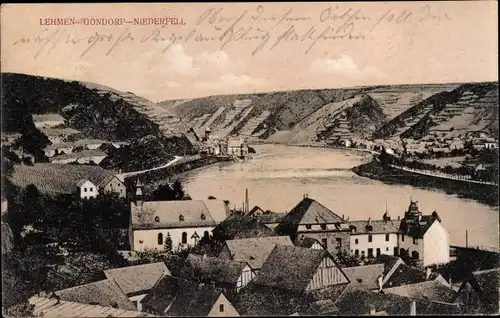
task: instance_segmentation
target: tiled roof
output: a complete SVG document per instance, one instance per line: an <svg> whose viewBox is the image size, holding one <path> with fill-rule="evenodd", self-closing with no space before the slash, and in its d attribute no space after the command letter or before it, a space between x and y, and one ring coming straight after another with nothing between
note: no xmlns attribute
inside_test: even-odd
<svg viewBox="0 0 500 318"><path fill-rule="evenodd" d="M264 212L260 207L256 206L255 206L249 211L248 215L254 215L263 214Z"/></svg>
<svg viewBox="0 0 500 318"><path fill-rule="evenodd" d="M342 269L353 285L361 289L371 290L378 288L378 277L383 276L384 270L384 264L375 264L373 265L359 266L351 267L347 267Z"/></svg>
<svg viewBox="0 0 500 318"><path fill-rule="evenodd" d="M133 229L171 228L192 227L202 226L207 227L217 226L212 215L223 215L228 208L226 204L222 201L217 205L212 202L206 203L209 201L220 201L218 200L182 200L180 201L159 201L139 202L136 204L131 204L132 218L132 223ZM156 217L160 218L158 222L154 221ZM180 220L183 216L183 221Z"/></svg>
<svg viewBox="0 0 500 318"><path fill-rule="evenodd" d="M325 250L319 250L292 246L276 245L272 252L268 257L255 279L255 283L258 284L285 289L301 291L305 291L313 276L316 272L323 259L329 255Z"/></svg>
<svg viewBox="0 0 500 318"><path fill-rule="evenodd" d="M59 142L61 143L50 144L52 145L48 145L42 150L46 151L59 149L64 148L72 148L75 146L73 142Z"/></svg>
<svg viewBox="0 0 500 318"><path fill-rule="evenodd" d="M423 238L428 229L433 225L434 221L438 221L431 215L426 215L421 217L420 221L418 223L416 218L409 219L405 217L401 222L400 229L400 233L404 233L406 235L417 238ZM413 223L409 222L413 221Z"/></svg>
<svg viewBox="0 0 500 318"><path fill-rule="evenodd" d="M209 212L213 219L217 224L223 221L230 215L230 211L228 206L227 205L224 201L225 200L206 200L202 201L204 202Z"/></svg>
<svg viewBox="0 0 500 318"><path fill-rule="evenodd" d="M356 228L356 232L350 234L352 235L359 234L381 234L398 233L400 226L401 220L390 220L386 221L382 220L371 220L369 221L349 221L348 224Z"/></svg>
<svg viewBox="0 0 500 318"><path fill-rule="evenodd" d="M241 275L246 263L243 263L225 259L194 254L189 254L185 261L187 265L195 269L199 275L201 275L203 279L219 283L235 284Z"/></svg>
<svg viewBox="0 0 500 318"><path fill-rule="evenodd" d="M426 281L426 271L404 264L400 264L389 278L383 283L383 288L388 288L395 287L403 285L414 284Z"/></svg>
<svg viewBox="0 0 500 318"><path fill-rule="evenodd" d="M32 118L34 122L53 121L63 121L65 120L61 115L52 113L47 113L49 114L34 114L33 113Z"/></svg>
<svg viewBox="0 0 500 318"><path fill-rule="evenodd" d="M96 157L105 157L108 155L107 154L99 150L94 150L84 149L84 150L77 152L75 152L59 155L49 158L50 162L64 160L87 158Z"/></svg>
<svg viewBox="0 0 500 318"><path fill-rule="evenodd" d="M498 268L495 269L479 271L473 273L473 277L475 281L476 286L479 287L479 292L482 298L486 299L490 304L494 304L498 305L499 301L500 269Z"/></svg>
<svg viewBox="0 0 500 318"><path fill-rule="evenodd" d="M57 136L68 135L77 134L81 132L72 128L64 127L66 128L56 128L46 127L40 129L43 134L49 136Z"/></svg>
<svg viewBox="0 0 500 318"><path fill-rule="evenodd" d="M180 285L180 290L176 297L171 304L169 309L164 313L168 316L179 316L184 317L189 316L200 317L207 316L219 298L223 294L223 290L207 285L202 285L186 282L182 282Z"/></svg>
<svg viewBox="0 0 500 318"><path fill-rule="evenodd" d="M342 316L361 315L368 315L373 308L378 312L384 311L389 315L409 315L412 301L410 298L392 294L382 293L358 289L354 286L349 286L335 303L338 310L338 314ZM446 304L434 302L427 300L416 300L416 315L455 315L460 313L458 306L450 304Z"/></svg>
<svg viewBox="0 0 500 318"><path fill-rule="evenodd" d="M296 231L299 225L310 224L322 224L341 223L343 222L342 218L324 206L313 199L309 198L304 198L301 202L294 207L283 219L276 229L276 233L285 233L291 230Z"/></svg>
<svg viewBox="0 0 500 318"><path fill-rule="evenodd" d="M286 215L285 213L271 212L269 213L265 213L259 216L258 217L259 221L264 224L267 224L278 223L282 221Z"/></svg>
<svg viewBox="0 0 500 318"><path fill-rule="evenodd" d="M154 312L160 314L164 314L164 310L170 305L177 295L180 289L179 283L179 279L175 277L171 276L163 276L156 284L144 298L141 302L143 306L143 308L152 310Z"/></svg>
<svg viewBox="0 0 500 318"><path fill-rule="evenodd" d="M14 165L14 170L10 179L15 186L23 188L30 184L34 184L41 193L61 193L72 194L76 189L77 183L84 179L87 179L96 185L101 186L114 175L113 172L104 169L98 166L82 165L72 165L56 164L38 163L33 166L21 165Z"/></svg>
<svg viewBox="0 0 500 318"><path fill-rule="evenodd" d="M225 242L232 256L235 261L248 263L252 269L260 269L277 244L281 245L294 246L289 236L272 236L270 237L248 238L247 239L229 240Z"/></svg>
<svg viewBox="0 0 500 318"><path fill-rule="evenodd" d="M151 289L163 275L171 275L171 274L164 262L156 262L158 263L145 264L141 265L124 267L120 268L105 270L104 273L108 279L113 279L125 294L138 293L136 292L147 291Z"/></svg>
<svg viewBox="0 0 500 318"><path fill-rule="evenodd" d="M310 248L316 243L321 244L318 240L314 239L315 238L305 237L301 238L297 237L294 242L293 242L295 246L301 247Z"/></svg>
<svg viewBox="0 0 500 318"><path fill-rule="evenodd" d="M451 288L436 280L431 281L427 281L414 284L405 285L392 288L383 289L385 293L389 293L407 297L414 299L428 299L432 301L436 301L446 303L454 303L457 296L457 292Z"/></svg>
<svg viewBox="0 0 500 318"><path fill-rule="evenodd" d="M136 309L117 284L112 280L104 280L57 291L55 293L62 300L87 304L93 304L108 307L115 307L119 309L132 310L132 311Z"/></svg>
<svg viewBox="0 0 500 318"><path fill-rule="evenodd" d="M58 300L54 298L49 298L34 296L29 299L29 303L34 306L33 312L36 317L42 316L47 318L58 317L156 317L154 316L143 312L119 309L97 305L81 304L83 303L64 301Z"/></svg>

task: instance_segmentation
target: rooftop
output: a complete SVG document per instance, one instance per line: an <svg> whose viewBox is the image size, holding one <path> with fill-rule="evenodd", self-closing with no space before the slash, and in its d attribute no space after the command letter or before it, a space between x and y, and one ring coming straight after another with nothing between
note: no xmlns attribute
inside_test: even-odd
<svg viewBox="0 0 500 318"><path fill-rule="evenodd" d="M389 293L407 297L414 299L427 299L440 302L447 303L454 303L457 296L457 292L456 291L437 280L427 281L414 284L405 285L391 288L384 289L384 293Z"/></svg>
<svg viewBox="0 0 500 318"><path fill-rule="evenodd" d="M351 235L360 234L381 234L398 233L400 227L401 221L399 220L390 220L386 221L382 220L371 220L367 221L349 221L348 224L356 229L355 233L351 233Z"/></svg>
<svg viewBox="0 0 500 318"><path fill-rule="evenodd" d="M34 306L33 313L37 316L41 316L49 318L56 317L154 317L154 316L143 312L106 307L98 305L92 305L66 301L61 301L54 298L49 298L34 296L29 299L29 303Z"/></svg>
<svg viewBox="0 0 500 318"><path fill-rule="evenodd" d="M247 263L243 263L225 259L194 254L189 254L185 261L187 265L195 269L202 278L211 281L219 283L236 284L237 281Z"/></svg>
<svg viewBox="0 0 500 318"><path fill-rule="evenodd" d="M69 153L55 156L49 159L51 161L49 162L64 160L68 160L75 159L75 160L83 158L101 157L105 157L108 155L107 154L99 150L91 150L85 149L81 151Z"/></svg>
<svg viewBox="0 0 500 318"><path fill-rule="evenodd" d="M384 264L375 264L373 265L358 266L352 267L347 267L342 269L352 284L357 287L361 289L371 290L378 288L378 278L384 274Z"/></svg>
<svg viewBox="0 0 500 318"><path fill-rule="evenodd" d="M60 121L64 122L65 119L61 115L53 113L49 113L47 114L33 114L32 117L33 121L36 122L55 121Z"/></svg>
<svg viewBox="0 0 500 318"><path fill-rule="evenodd" d="M289 236L271 236L269 237L263 237L231 240L227 240L225 243L229 250L235 261L248 263L252 269L260 269L263 265L277 244L281 245L294 246Z"/></svg>
<svg viewBox="0 0 500 318"><path fill-rule="evenodd" d="M153 263L105 270L104 273L108 279L113 279L125 294L137 293L138 292L150 290L156 284L159 279L165 275L171 275L171 274L164 262Z"/></svg>
<svg viewBox="0 0 500 318"><path fill-rule="evenodd" d="M57 291L55 293L62 300L72 302L77 302L87 304L101 305L107 307L115 307L119 309L130 310L134 311L136 308L130 301L117 284L112 280L104 280Z"/></svg>
<svg viewBox="0 0 500 318"><path fill-rule="evenodd" d="M139 202L136 204L131 204L132 222L133 229L173 228L192 227L214 227L218 223L214 220L222 220L224 216L229 214L229 209L223 200L182 200L180 201L153 201Z"/></svg>

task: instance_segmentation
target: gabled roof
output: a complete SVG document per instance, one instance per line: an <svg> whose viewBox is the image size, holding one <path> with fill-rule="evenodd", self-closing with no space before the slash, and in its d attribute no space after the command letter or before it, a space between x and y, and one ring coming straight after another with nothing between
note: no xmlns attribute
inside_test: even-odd
<svg viewBox="0 0 500 318"><path fill-rule="evenodd" d="M404 264L399 264L396 269L389 278L384 281L383 288L388 288L395 287L403 285L414 284L426 281L426 273L424 270Z"/></svg>
<svg viewBox="0 0 500 318"><path fill-rule="evenodd" d="M76 185L81 188L83 186L87 183L91 183L90 181L86 179L83 179L79 181Z"/></svg>
<svg viewBox="0 0 500 318"><path fill-rule="evenodd" d="M312 224L322 224L341 223L343 222L342 218L324 206L313 199L306 197L300 202L288 213L277 227L276 229L276 233L292 231L296 231L299 225Z"/></svg>
<svg viewBox="0 0 500 318"><path fill-rule="evenodd" d="M236 284L244 269L247 264L230 260L194 254L189 254L185 261L187 266L194 268L201 277L200 278L219 283Z"/></svg>
<svg viewBox="0 0 500 318"><path fill-rule="evenodd" d="M200 317L207 316L214 306L216 302L223 294L223 290L207 285L201 285L185 282L180 284L181 287L179 292L166 313L167 316L179 316L183 317L188 316Z"/></svg>
<svg viewBox="0 0 500 318"><path fill-rule="evenodd" d="M48 113L46 114L32 114L32 118L34 122L55 121L63 121L63 123L65 119L61 115L53 113Z"/></svg>
<svg viewBox="0 0 500 318"><path fill-rule="evenodd" d="M363 234L383 234L398 233L399 231L401 220L390 220L386 221L382 220L372 220L368 221L350 221L347 223L351 226L355 227L356 231L350 235Z"/></svg>
<svg viewBox="0 0 500 318"><path fill-rule="evenodd" d="M150 291L143 299L141 302L144 308L150 309L154 312L160 314L164 314L164 310L170 305L175 298L179 292L180 288L179 284L179 280L177 277L169 276L167 275L160 279Z"/></svg>
<svg viewBox="0 0 500 318"><path fill-rule="evenodd" d="M117 284L112 280L104 280L57 291L55 293L62 300L87 304L101 305L107 307L115 307L119 309L132 310L132 311L136 310L135 306L130 301Z"/></svg>
<svg viewBox="0 0 500 318"><path fill-rule="evenodd" d="M257 284L291 290L301 291L305 291L312 278L317 271L319 266L324 259L331 256L324 250L319 250L292 246L276 245L262 267L255 279L255 283Z"/></svg>
<svg viewBox="0 0 500 318"><path fill-rule="evenodd" d="M437 280L423 282L384 289L384 293L389 293L407 297L414 299L428 299L432 301L447 303L454 303L457 296L457 292L456 291Z"/></svg>
<svg viewBox="0 0 500 318"><path fill-rule="evenodd" d="M182 200L180 201L149 201L135 204L131 204L132 218L132 225L133 229L173 228L192 227L215 227L216 223L211 214L223 214L228 208L224 202L216 206L211 202L207 205L207 201L221 201L219 200ZM157 216L159 218L159 222L154 221ZM206 206L211 206L211 210ZM182 215L183 221L180 220Z"/></svg>
<svg viewBox="0 0 500 318"><path fill-rule="evenodd" d="M125 294L137 293L138 292L147 291L154 287L158 280L165 275L171 275L171 274L164 262L153 263L105 270L104 273L108 279L113 279Z"/></svg>
<svg viewBox="0 0 500 318"><path fill-rule="evenodd" d="M10 178L11 181L15 186L23 188L33 183L41 193L70 194L76 190L77 183L83 179L87 179L97 186L105 185L105 181L110 179L114 176L113 172L102 168L98 166L82 165L48 164L49 163L37 163L33 166L21 165L14 165L14 169Z"/></svg>
<svg viewBox="0 0 500 318"><path fill-rule="evenodd" d="M425 234L435 222L440 222L435 216L431 215L425 215L421 217L419 221L417 218L405 218L401 221L400 230L399 232L412 237L419 238L423 238Z"/></svg>
<svg viewBox="0 0 500 318"><path fill-rule="evenodd" d="M248 215L254 215L263 214L264 212L260 207L256 206L255 206L249 211Z"/></svg>
<svg viewBox="0 0 500 318"><path fill-rule="evenodd" d="M499 302L500 274L500 268L494 268L496 269L485 270L473 272L471 279L468 280L481 298L491 305L498 306ZM464 287L462 285L461 289Z"/></svg>
<svg viewBox="0 0 500 318"><path fill-rule="evenodd" d="M143 312L119 309L97 305L81 304L83 303L64 301L58 300L54 298L49 298L34 296L29 299L29 304L34 306L33 311L34 315L50 318L55 317L156 317L154 316Z"/></svg>
<svg viewBox="0 0 500 318"><path fill-rule="evenodd" d="M77 152L75 152L59 155L49 158L50 162L63 160L78 159L96 157L105 157L108 155L107 154L99 150L94 150L84 149L84 150Z"/></svg>
<svg viewBox="0 0 500 318"><path fill-rule="evenodd" d="M378 277L383 276L384 270L384 264L376 264L372 265L359 266L351 267L347 267L342 269L352 285L362 289L370 290L378 288Z"/></svg>
<svg viewBox="0 0 500 318"><path fill-rule="evenodd" d="M263 237L231 240L227 240L225 243L229 250L235 261L248 263L252 269L260 269L277 244L281 245L294 246L289 236L272 236L270 237Z"/></svg>

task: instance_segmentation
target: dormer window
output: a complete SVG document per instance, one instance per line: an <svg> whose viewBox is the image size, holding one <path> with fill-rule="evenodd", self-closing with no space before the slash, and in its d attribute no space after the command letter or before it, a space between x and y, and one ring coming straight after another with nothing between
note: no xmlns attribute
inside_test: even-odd
<svg viewBox="0 0 500 318"><path fill-rule="evenodd" d="M201 216L201 220L205 220L206 218L205 214L202 213Z"/></svg>
<svg viewBox="0 0 500 318"><path fill-rule="evenodd" d="M155 218L155 222L160 222L160 219L157 215Z"/></svg>
<svg viewBox="0 0 500 318"><path fill-rule="evenodd" d="M179 221L182 221L180 222L184 221L184 216L182 215L179 216Z"/></svg>

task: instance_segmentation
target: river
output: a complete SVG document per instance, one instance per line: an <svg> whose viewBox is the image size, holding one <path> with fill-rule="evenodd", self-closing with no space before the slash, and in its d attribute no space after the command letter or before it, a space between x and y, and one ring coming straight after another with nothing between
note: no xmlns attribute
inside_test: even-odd
<svg viewBox="0 0 500 318"><path fill-rule="evenodd" d="M498 235L499 213L492 207L470 200L464 199L436 190L427 190L405 185L390 185L374 180L356 175L350 169L371 160L371 155L347 150L285 146L279 145L255 145L257 153L250 161L225 165L214 165L189 172L183 178L186 189L193 199L205 199L210 195L230 201L232 206L242 207L246 188L249 192L249 209L256 205L265 210L287 212L300 202L305 194L321 203L340 216L344 215L351 220L381 219L387 205L388 213L392 218L403 217L411 199L418 202L420 210L427 214L437 211L445 228L450 232L450 244L465 246L465 231L468 230L468 241L470 246L481 246L488 249L498 250Z"/></svg>

